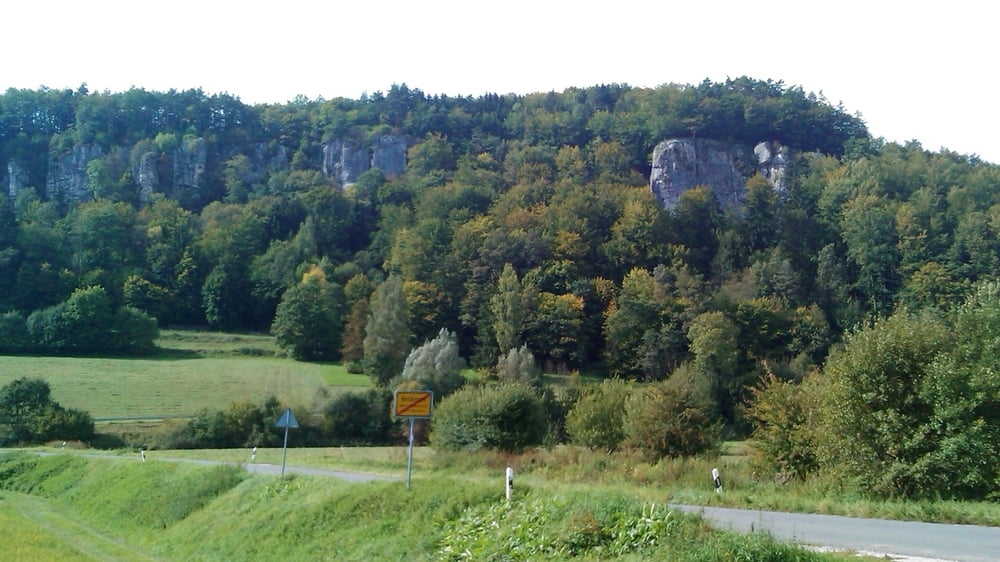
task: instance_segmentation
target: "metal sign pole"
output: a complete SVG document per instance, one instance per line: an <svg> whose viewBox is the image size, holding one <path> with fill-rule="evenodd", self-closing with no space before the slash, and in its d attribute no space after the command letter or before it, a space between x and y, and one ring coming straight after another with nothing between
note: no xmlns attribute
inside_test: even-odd
<svg viewBox="0 0 1000 562"><path fill-rule="evenodd" d="M292 413L290 408L287 408L279 419L276 424L279 427L285 427L284 440L282 452L282 462L281 475L284 476L288 437L288 432L289 428L298 428L299 426L297 421ZM256 448L254 450L256 453Z"/></svg>
<svg viewBox="0 0 1000 562"><path fill-rule="evenodd" d="M282 462L281 475L283 478L285 471L285 466L288 436L289 427L286 424L284 434L284 440L282 454Z"/></svg>
<svg viewBox="0 0 1000 562"><path fill-rule="evenodd" d="M410 417L409 420L409 445L408 450L407 473L406 485L408 490L410 488L410 484L412 465L414 434L414 418Z"/></svg>
<svg viewBox="0 0 1000 562"><path fill-rule="evenodd" d="M405 390L395 390L394 395L394 417L405 417L409 418L409 430L406 487L410 489L414 438L414 418L430 419L433 408L433 392L428 390L409 391Z"/></svg>

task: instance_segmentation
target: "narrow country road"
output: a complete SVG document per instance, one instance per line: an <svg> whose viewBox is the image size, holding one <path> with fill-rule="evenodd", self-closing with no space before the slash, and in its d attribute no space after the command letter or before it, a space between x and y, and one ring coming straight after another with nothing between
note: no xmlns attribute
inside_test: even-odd
<svg viewBox="0 0 1000 562"><path fill-rule="evenodd" d="M1000 528L859 518L825 515L774 512L739 509L679 505L671 507L687 512L699 513L716 527L743 532L766 530L779 539L809 545L906 556L917 560L924 559L969 562L1000 562Z"/></svg>
<svg viewBox="0 0 1000 562"><path fill-rule="evenodd" d="M333 477L352 482L366 482L380 480L399 480L395 477L357 472L353 472L291 466L285 465L285 474L296 474ZM276 464L254 463L243 463L238 465L243 467L249 472L268 475L280 475L282 466ZM184 462L207 465L226 464L238 464L218 461L170 458L157 458L157 460L175 462Z"/></svg>
<svg viewBox="0 0 1000 562"><path fill-rule="evenodd" d="M742 532L767 531L776 538L801 544L875 553L909 561L988 562L1000 562L1000 528L872 519L837 516L680 505L672 505L673 509L700 514L718 528ZM292 473L335 477L354 482L365 482L375 480L392 480L397 478L369 474L299 467L286 466L286 473ZM280 475L281 465L266 464L243 464L247 470L255 473ZM185 461L212 464L214 461Z"/></svg>

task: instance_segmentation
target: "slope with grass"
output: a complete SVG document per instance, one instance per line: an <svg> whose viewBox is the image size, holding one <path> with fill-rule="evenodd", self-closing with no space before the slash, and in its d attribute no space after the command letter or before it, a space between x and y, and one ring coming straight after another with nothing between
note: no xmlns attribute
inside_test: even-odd
<svg viewBox="0 0 1000 562"><path fill-rule="evenodd" d="M409 490L401 481L352 484L329 478L299 477L283 478L251 476L236 467L206 467L184 463L9 454L0 454L0 512L21 549L38 549L38 542L60 543L59 559L264 560L292 559L381 560L547 559L682 560L843 560L844 556L815 553L777 542L762 534L743 535L714 531L696 517L667 510L664 504L650 503L624 493L594 489L569 490L542 486L520 486L512 503L506 503L494 482L467 476L416 478ZM41 514L37 520L23 515L18 506L27 506Z"/></svg>

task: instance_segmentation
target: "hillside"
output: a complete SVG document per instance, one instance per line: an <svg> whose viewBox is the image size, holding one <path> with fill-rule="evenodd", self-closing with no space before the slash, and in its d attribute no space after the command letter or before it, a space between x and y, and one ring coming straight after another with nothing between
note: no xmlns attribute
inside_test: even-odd
<svg viewBox="0 0 1000 562"><path fill-rule="evenodd" d="M8 195L0 203L0 352L71 354L108 351L109 334L90 330L94 302L116 338L135 327L150 342L149 323L275 332L282 347L296 358L360 362L371 297L389 277L402 281L407 322L404 348L419 345L445 329L456 334L462 355L475 367L492 368L510 348L524 344L548 371L581 371L641 380L661 380L683 364L717 375L713 396L728 427L745 432L739 406L766 368L793 380L824 362L830 346L865 318L889 314L897 307L948 309L966 297L973 283L993 276L1000 262L1000 226L995 219L1000 169L958 154L925 152L916 142L901 146L869 137L863 122L822 98L773 80L740 79L647 89L605 85L525 96L431 97L404 85L358 99L303 100L281 105L246 106L236 98L193 91L100 93L62 90L9 90L0 97L0 153ZM685 138L696 154L691 170L720 157L734 185L714 185L716 174L697 175L680 190L677 177L655 183L653 171L673 168L652 158L658 144ZM734 155L763 144L781 157L780 181ZM652 196L657 185L673 190L669 200ZM116 341L112 353L130 349L130 341ZM499 301L519 303L501 311ZM677 149L673 163L690 151Z"/></svg>

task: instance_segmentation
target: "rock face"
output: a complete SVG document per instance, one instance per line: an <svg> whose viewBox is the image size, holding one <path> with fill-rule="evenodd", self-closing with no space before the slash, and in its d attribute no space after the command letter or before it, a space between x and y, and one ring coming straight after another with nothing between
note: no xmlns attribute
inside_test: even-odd
<svg viewBox="0 0 1000 562"><path fill-rule="evenodd" d="M785 198L788 172L792 160L790 150L776 142L762 142L754 147L754 153L757 160L758 170L772 185L780 198Z"/></svg>
<svg viewBox="0 0 1000 562"><path fill-rule="evenodd" d="M96 144L77 144L71 151L59 156L52 156L49 160L46 184L46 197L50 200L66 202L73 201L87 201L93 198L93 194L87 189L87 166L91 161L104 156L103 148Z"/></svg>
<svg viewBox="0 0 1000 562"><path fill-rule="evenodd" d="M322 171L324 176L334 178L340 185L346 185L355 182L361 174L368 170L371 165L371 157L367 149L361 146L358 142L351 139L336 139L323 144L323 154Z"/></svg>
<svg viewBox="0 0 1000 562"><path fill-rule="evenodd" d="M394 176L401 175L404 171L406 163L407 145L405 138L394 135L383 135L378 138L373 149L373 153L371 163L372 167L378 168L387 176Z"/></svg>
<svg viewBox="0 0 1000 562"><path fill-rule="evenodd" d="M214 187L205 183L214 174L206 174L209 167L215 170L229 157L241 153L247 155L250 166L243 180L249 185L264 181L273 171L290 169L289 149L276 144L260 143L243 147L210 147L204 138L186 137L176 148L163 152L150 149L149 143L137 144L134 150L144 150L141 154L130 154L132 176L140 205L149 203L154 193L161 192L187 206L195 207L205 202L206 190ZM398 135L380 135L368 146L355 139L336 139L323 144L320 166L323 174L334 179L342 186L355 183L363 173L374 166L388 176L398 176L404 172L406 164L407 139ZM45 182L45 198L65 203L91 201L94 195L88 189L87 166L93 160L105 157L105 150L97 144L79 144L63 154L49 158ZM30 184L29 174L19 162L11 159L7 164L6 175L0 173L8 194L12 198Z"/></svg>
<svg viewBox="0 0 1000 562"><path fill-rule="evenodd" d="M700 185L711 186L723 210L743 206L746 180L758 172L769 180L779 194L784 192L787 167L790 161L788 150L776 143L762 142L751 150L749 146L706 139L671 139L660 143L654 148L650 178L650 189L667 209L675 208L682 192Z"/></svg>
<svg viewBox="0 0 1000 562"><path fill-rule="evenodd" d="M8 193L11 199L16 198L18 194L24 189L29 186L30 179L26 169L16 160L11 159L8 163L7 169L9 181L8 182Z"/></svg>
<svg viewBox="0 0 1000 562"><path fill-rule="evenodd" d="M159 175L157 169L158 153L150 151L143 154L140 158L137 167L133 172L133 176L136 180L139 190L139 199L142 204L148 203L153 193L159 186Z"/></svg>
<svg viewBox="0 0 1000 562"><path fill-rule="evenodd" d="M401 175L405 169L407 144L405 138L395 135L382 135L376 139L371 148L363 146L359 141L352 139L336 139L323 144L322 172L327 177L332 177L342 186L354 183L364 172L373 167L380 169L386 176Z"/></svg>
<svg viewBox="0 0 1000 562"><path fill-rule="evenodd" d="M205 172L206 167L207 153L205 138L187 138L174 150L173 159L174 182L173 194L179 201L198 199L201 183L201 179Z"/></svg>
<svg viewBox="0 0 1000 562"><path fill-rule="evenodd" d="M251 162L253 176L246 179L247 183L254 183L261 180L267 174L276 170L287 170L290 165L289 151L286 147L279 145L273 147L266 143L258 143L253 146Z"/></svg>

